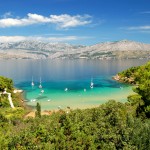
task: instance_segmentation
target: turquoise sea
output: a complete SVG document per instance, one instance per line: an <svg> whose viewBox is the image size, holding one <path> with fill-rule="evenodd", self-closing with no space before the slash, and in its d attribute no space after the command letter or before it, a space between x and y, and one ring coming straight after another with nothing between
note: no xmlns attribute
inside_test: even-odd
<svg viewBox="0 0 150 150"><path fill-rule="evenodd" d="M78 108L85 108L94 107L106 102L111 99L114 99L118 101L125 102L127 101L127 95L133 94L132 87L129 85L120 83L113 80L112 76L123 70L124 70L132 66L137 66L145 63L148 60L140 60L135 59L131 60L0 60L0 75L3 75L12 78L16 87L20 89L24 90L25 99L27 104L34 107L38 101L42 106L42 110L52 110L65 109L69 107L73 109ZM89 87L92 81L94 84L93 88ZM40 81L41 80L42 89L39 89ZM30 86L32 81L34 82L34 86Z"/></svg>

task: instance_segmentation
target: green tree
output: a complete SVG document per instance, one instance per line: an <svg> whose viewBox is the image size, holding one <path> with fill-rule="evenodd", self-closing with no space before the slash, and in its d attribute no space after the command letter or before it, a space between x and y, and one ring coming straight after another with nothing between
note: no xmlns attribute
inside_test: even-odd
<svg viewBox="0 0 150 150"><path fill-rule="evenodd" d="M36 117L40 118L41 116L41 107L39 103L37 102L36 108L35 117Z"/></svg>
<svg viewBox="0 0 150 150"><path fill-rule="evenodd" d="M12 92L13 88L13 83L12 79L7 78L2 76L0 76L0 91L4 91L4 90L6 87L8 91L11 92Z"/></svg>

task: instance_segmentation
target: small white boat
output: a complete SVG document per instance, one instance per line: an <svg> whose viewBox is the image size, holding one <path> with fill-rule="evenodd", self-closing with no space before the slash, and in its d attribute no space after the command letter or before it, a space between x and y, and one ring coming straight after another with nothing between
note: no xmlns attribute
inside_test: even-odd
<svg viewBox="0 0 150 150"><path fill-rule="evenodd" d="M61 106L58 106L58 109L61 109Z"/></svg>
<svg viewBox="0 0 150 150"><path fill-rule="evenodd" d="M44 90L41 90L41 93L44 93Z"/></svg>
<svg viewBox="0 0 150 150"><path fill-rule="evenodd" d="M86 89L84 89L84 92L86 92Z"/></svg>
<svg viewBox="0 0 150 150"><path fill-rule="evenodd" d="M121 91L123 88L124 87L120 87Z"/></svg>
<svg viewBox="0 0 150 150"><path fill-rule="evenodd" d="M91 80L90 88L93 88L94 86L94 84Z"/></svg>
<svg viewBox="0 0 150 150"><path fill-rule="evenodd" d="M68 90L68 88L65 88L64 91L67 92Z"/></svg>
<svg viewBox="0 0 150 150"><path fill-rule="evenodd" d="M34 86L33 77L32 78L31 86L33 87Z"/></svg>
<svg viewBox="0 0 150 150"><path fill-rule="evenodd" d="M42 88L42 85L40 83L39 88Z"/></svg>
<svg viewBox="0 0 150 150"><path fill-rule="evenodd" d="M34 86L34 82L33 83L32 81L31 86Z"/></svg>
<svg viewBox="0 0 150 150"><path fill-rule="evenodd" d="M35 102L37 100L35 99L31 99L31 102Z"/></svg>

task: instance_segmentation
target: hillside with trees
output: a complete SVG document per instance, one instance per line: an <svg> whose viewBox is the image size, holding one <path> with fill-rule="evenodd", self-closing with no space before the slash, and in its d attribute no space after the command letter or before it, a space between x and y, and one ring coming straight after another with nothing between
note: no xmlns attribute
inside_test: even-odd
<svg viewBox="0 0 150 150"><path fill-rule="evenodd" d="M17 120L21 119L26 111L25 108L25 107L22 101L22 97L20 93L14 93L14 87L12 79L7 78L2 76L0 76L0 120L1 120L0 124L0 128L1 128L3 124L7 119L7 122L12 123L16 121ZM11 108L10 103L8 99L8 93L7 95L6 91L10 93L12 98L12 102L15 107L16 108Z"/></svg>
<svg viewBox="0 0 150 150"><path fill-rule="evenodd" d="M150 89L150 61L147 64L140 67L134 67L122 72L118 74L120 81L127 79L132 78L132 82L137 86L133 89L137 94L128 97L128 102L124 103L114 101L116 100L111 100L107 103L103 104L96 108L86 109L81 110L79 109L67 111L60 110L48 116L41 115L41 109L38 103L36 109L37 107L35 118L24 118L25 112L21 111L25 108L21 106L12 110L8 105L4 105L0 107L0 149L5 150L24 150L31 149L38 150L42 149L47 150L51 150L55 149L60 150L94 150L98 149L107 150L146 150L150 149L150 110L150 97L149 93ZM8 112L12 111L13 117L8 117Z"/></svg>
<svg viewBox="0 0 150 150"><path fill-rule="evenodd" d="M129 69L118 74L119 78L120 81L135 84L136 86L133 90L138 94L134 95L133 95L129 97L128 98L130 102L131 103L136 104L138 108L137 109L138 113L142 112L143 113L144 111L144 115L146 115L149 119L150 115L150 61L145 64L146 65L135 67L133 67Z"/></svg>

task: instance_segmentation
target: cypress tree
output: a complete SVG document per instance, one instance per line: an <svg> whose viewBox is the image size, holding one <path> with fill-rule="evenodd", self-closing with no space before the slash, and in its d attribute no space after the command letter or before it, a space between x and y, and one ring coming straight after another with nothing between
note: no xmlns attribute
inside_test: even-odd
<svg viewBox="0 0 150 150"><path fill-rule="evenodd" d="M35 117L36 117L40 118L41 116L41 107L39 103L37 102L36 108Z"/></svg>

